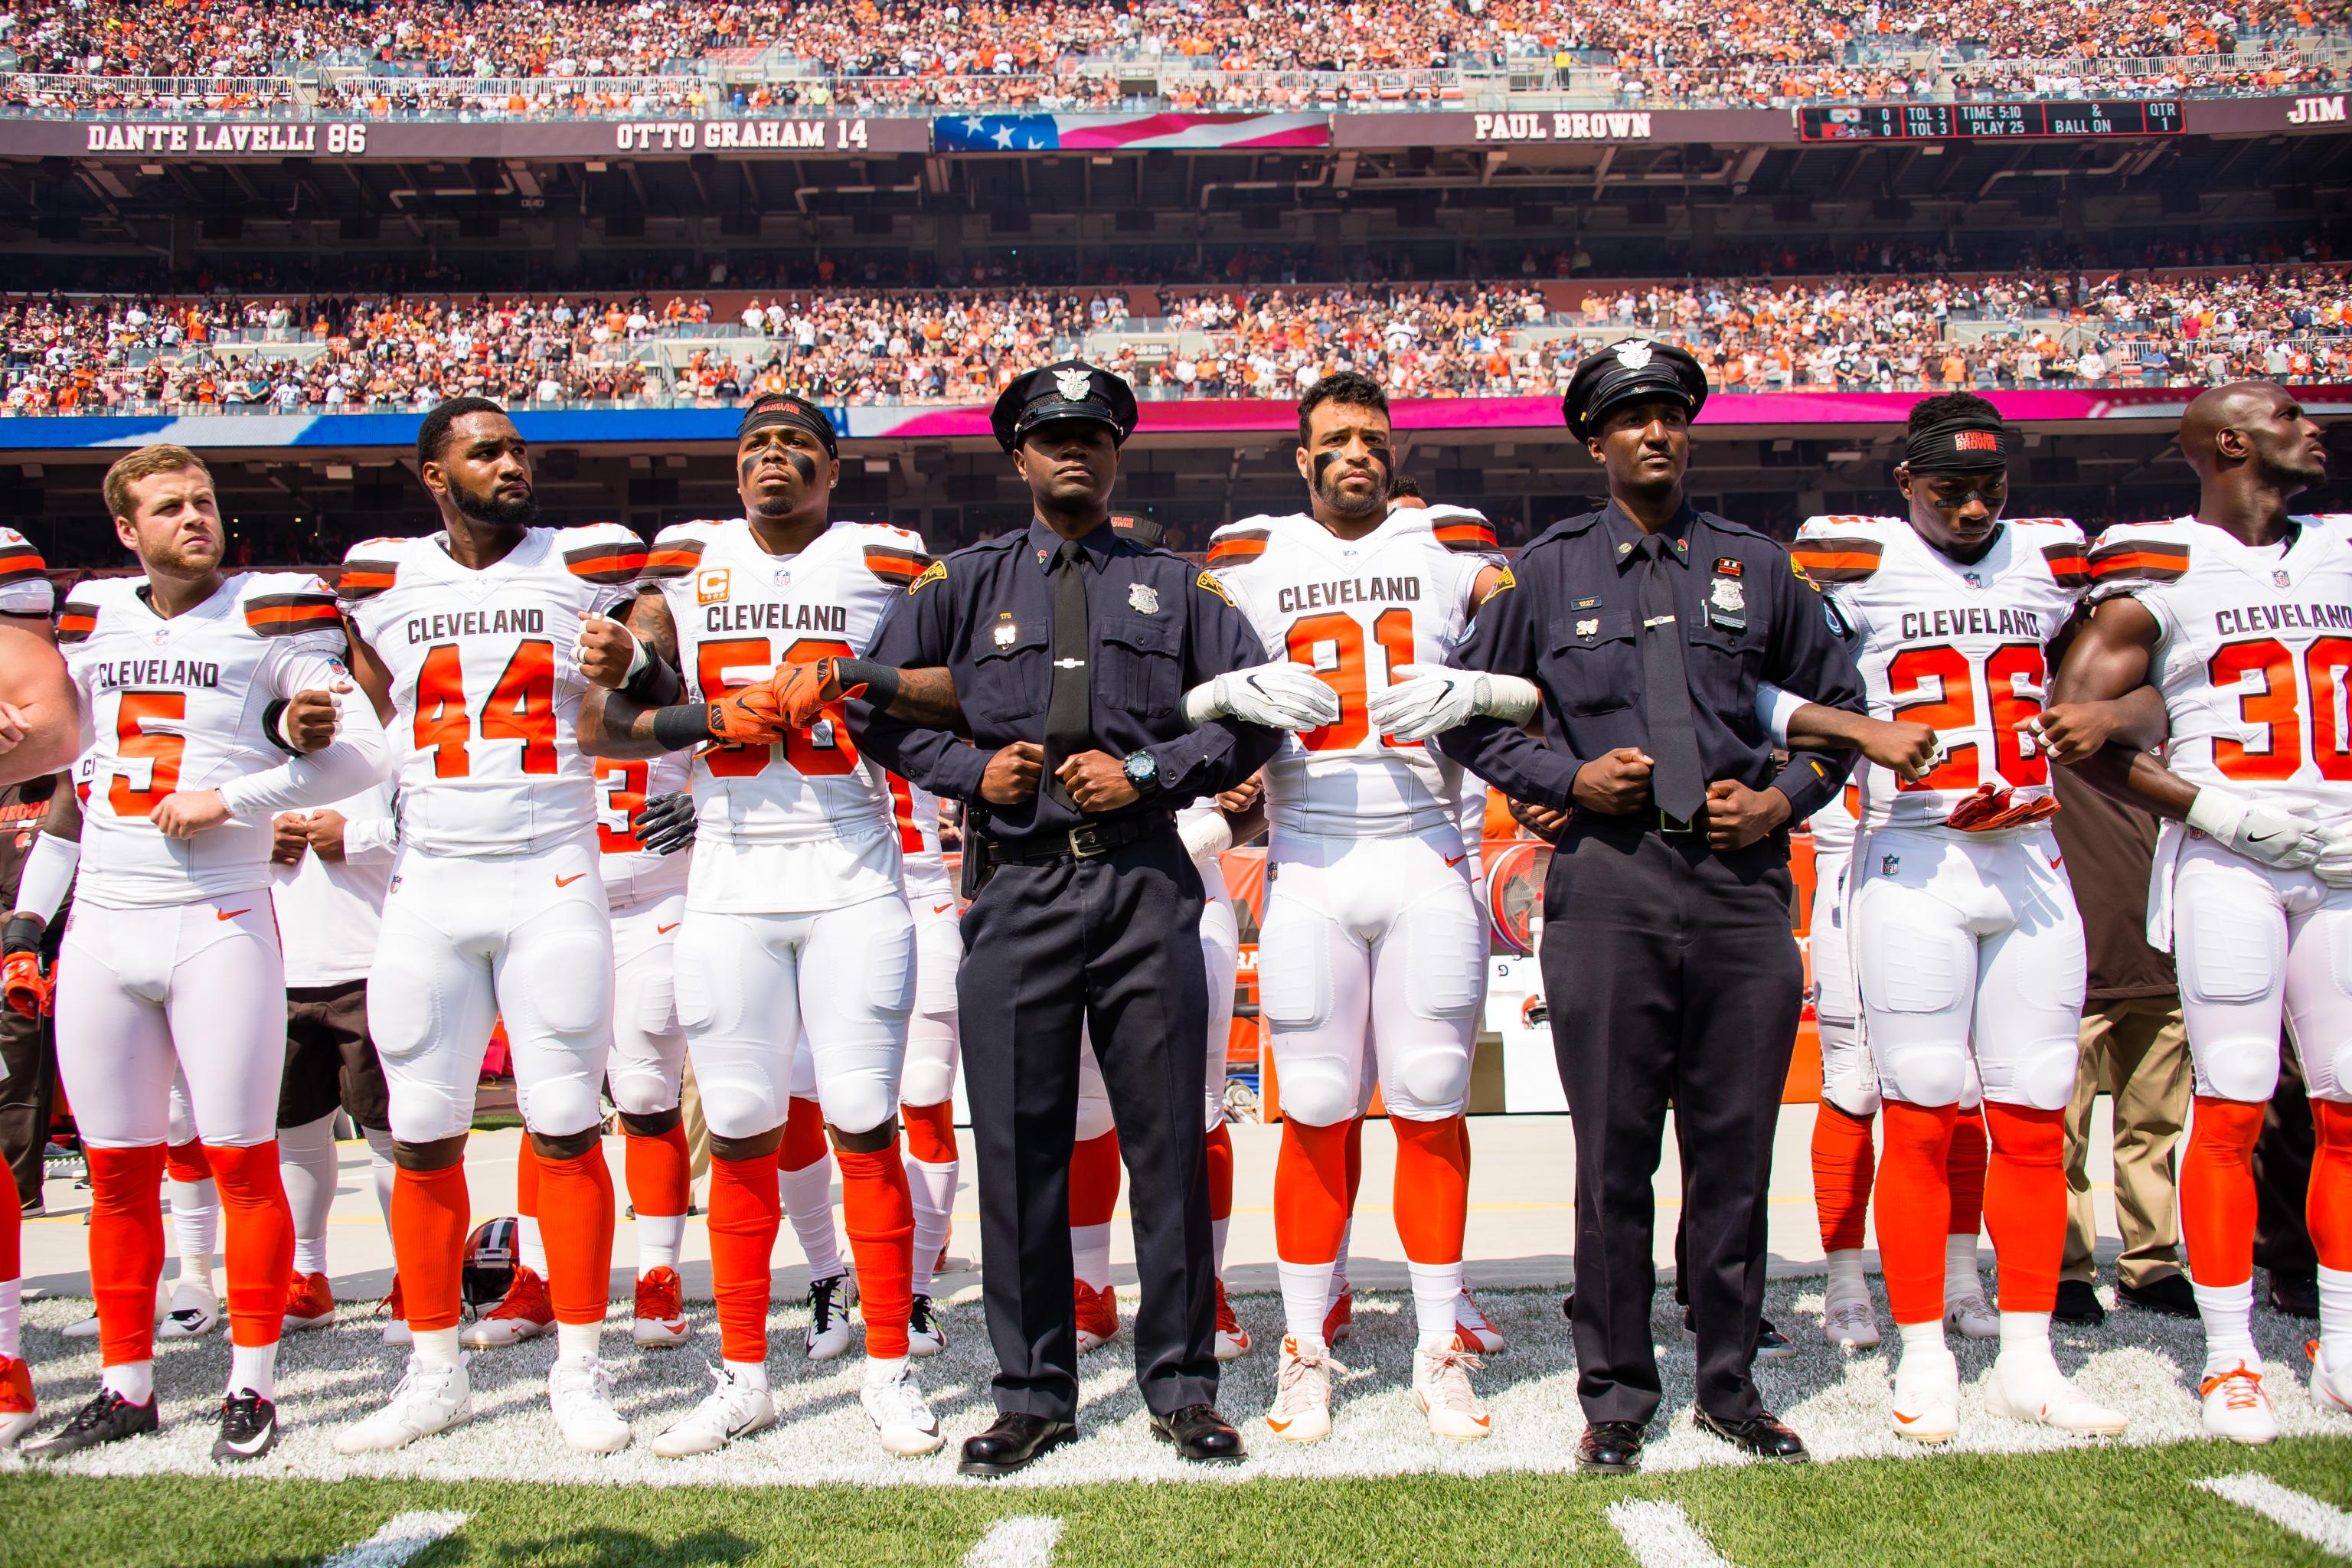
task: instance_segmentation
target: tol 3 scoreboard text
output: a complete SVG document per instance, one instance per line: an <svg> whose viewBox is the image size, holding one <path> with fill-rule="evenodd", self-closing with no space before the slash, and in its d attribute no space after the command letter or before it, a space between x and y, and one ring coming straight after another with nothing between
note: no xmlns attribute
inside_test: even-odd
<svg viewBox="0 0 2352 1568"><path fill-rule="evenodd" d="M1801 142L1961 140L2180 134L2183 130L2183 106L2178 100L2126 100L1801 107L1797 111Z"/></svg>

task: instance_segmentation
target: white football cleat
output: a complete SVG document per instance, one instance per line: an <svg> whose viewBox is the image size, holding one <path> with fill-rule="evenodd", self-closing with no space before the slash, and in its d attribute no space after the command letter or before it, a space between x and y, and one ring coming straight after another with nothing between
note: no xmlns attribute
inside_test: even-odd
<svg viewBox="0 0 2352 1568"><path fill-rule="evenodd" d="M848 1312L850 1291L845 1274L812 1280L807 1298L812 1318L805 1333L808 1360L818 1361L835 1359L849 1350L855 1332Z"/></svg>
<svg viewBox="0 0 2352 1568"><path fill-rule="evenodd" d="M1457 1296L1454 1306L1454 1316L1457 1344L1462 1348L1479 1354L1493 1354L1505 1349L1505 1338L1482 1310L1465 1285Z"/></svg>
<svg viewBox="0 0 2352 1568"><path fill-rule="evenodd" d="M912 1458L935 1453L943 1444L941 1430L903 1357L888 1363L870 1363L861 1390L861 1403L877 1429L882 1447L895 1456Z"/></svg>
<svg viewBox="0 0 2352 1568"><path fill-rule="evenodd" d="M635 1282L632 1322L632 1340L640 1348L653 1349L668 1348L684 1342L688 1336L688 1326L682 1311L682 1285L674 1268L663 1266L641 1274Z"/></svg>
<svg viewBox="0 0 2352 1568"><path fill-rule="evenodd" d="M2315 1404L2322 1410L2352 1414L2352 1365L2332 1373L2327 1370L2320 1341L2306 1342L2306 1352L2313 1363L2310 1390Z"/></svg>
<svg viewBox="0 0 2352 1568"><path fill-rule="evenodd" d="M1331 1373L1347 1371L1318 1346L1303 1352L1295 1336L1286 1336L1280 1348L1276 1396L1264 1420L1270 1434L1289 1443L1308 1444L1328 1438L1331 1428L1329 1404Z"/></svg>
<svg viewBox="0 0 2352 1568"><path fill-rule="evenodd" d="M2029 1358L2005 1354L1998 1358L1985 1385L1988 1413L2006 1418L2042 1425L2078 1435L2110 1436L2120 1435L2128 1426L2128 1418L2087 1398L2047 1356Z"/></svg>
<svg viewBox="0 0 2352 1568"><path fill-rule="evenodd" d="M61 1331L63 1337L68 1340L92 1340L98 1338L100 1331L100 1320L94 1314L68 1324Z"/></svg>
<svg viewBox="0 0 2352 1568"><path fill-rule="evenodd" d="M1876 1347L1882 1341L1873 1302L1865 1296L1835 1301L1826 1305L1823 1327L1824 1337L1829 1343L1849 1351Z"/></svg>
<svg viewBox="0 0 2352 1568"><path fill-rule="evenodd" d="M555 1321L546 1279L536 1271L518 1264L504 1297L489 1310L464 1326L460 1333L460 1343L469 1351L499 1348L555 1333Z"/></svg>
<svg viewBox="0 0 2352 1568"><path fill-rule="evenodd" d="M631 1429L613 1408L610 1397L613 1377L601 1360L591 1353L571 1357L558 1356L548 1375L549 1398L555 1423L568 1446L582 1453L609 1454L625 1447L631 1440Z"/></svg>
<svg viewBox="0 0 2352 1568"><path fill-rule="evenodd" d="M1216 1288L1215 1331L1213 1343L1213 1357L1221 1362L1236 1360L1247 1354L1254 1342L1248 1331L1239 1321L1230 1304L1223 1281L1219 1279Z"/></svg>
<svg viewBox="0 0 2352 1568"><path fill-rule="evenodd" d="M1413 1394L1436 1436L1457 1442L1476 1441L1491 1434L1491 1417L1475 1394L1468 1373L1483 1364L1476 1355L1459 1347L1459 1330L1455 1346L1437 1352L1416 1348L1413 1359Z"/></svg>
<svg viewBox="0 0 2352 1568"><path fill-rule="evenodd" d="M1960 1287L1947 1295L1944 1321L1947 1326L1965 1338L1979 1340L1997 1339L2000 1331L1998 1312L1983 1294L1980 1285L1963 1282Z"/></svg>
<svg viewBox="0 0 2352 1568"><path fill-rule="evenodd" d="M680 1458L716 1451L733 1440L773 1426L777 1416L768 1390L753 1385L721 1365L708 1369L716 1385L689 1414L654 1437L650 1447L661 1458Z"/></svg>
<svg viewBox="0 0 2352 1568"><path fill-rule="evenodd" d="M412 1354L403 1377L384 1408L335 1434L334 1444L338 1452L346 1455L391 1451L467 1420L471 1415L468 1376L464 1357L453 1364L424 1363Z"/></svg>
<svg viewBox="0 0 2352 1568"><path fill-rule="evenodd" d="M1956 1436L1958 1423L1959 1381L1957 1363L1947 1347L1907 1349L1901 1354L1895 1376L1891 1412L1895 1434L1908 1441L1941 1444Z"/></svg>
<svg viewBox="0 0 2352 1568"><path fill-rule="evenodd" d="M2270 1443L2279 1436L2279 1426L2266 1392L2262 1385L2262 1372L2242 1362L2227 1371L2202 1378L2200 1384L2202 1427L2207 1434L2252 1446Z"/></svg>
<svg viewBox="0 0 2352 1568"><path fill-rule="evenodd" d="M940 1323L938 1308L930 1296L918 1293L912 1299L908 1324L909 1354L918 1357L927 1357L937 1354L946 1347L947 1338Z"/></svg>
<svg viewBox="0 0 2352 1568"><path fill-rule="evenodd" d="M221 1320L220 1304L209 1286L197 1282L183 1282L174 1286L169 1308L155 1329L156 1338L163 1340L192 1339L208 1334L219 1326Z"/></svg>

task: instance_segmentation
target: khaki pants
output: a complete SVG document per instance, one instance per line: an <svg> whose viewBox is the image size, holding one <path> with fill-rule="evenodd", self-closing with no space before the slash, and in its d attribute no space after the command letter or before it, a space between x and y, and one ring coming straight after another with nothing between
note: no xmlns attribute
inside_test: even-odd
<svg viewBox="0 0 2352 1568"><path fill-rule="evenodd" d="M2067 1174L2071 1203L2062 1279L2092 1280L2097 1232L2092 1192L2085 1168L2093 1101L2103 1091L2114 1100L2115 1199L2123 1248L2116 1264L2119 1283L2137 1289L2181 1269L2173 1153L2184 1125L2191 1091L2190 1066L2181 1014L2173 997L2126 999L2086 1006L2079 1031L2080 1064L2075 1091L2065 1116Z"/></svg>
<svg viewBox="0 0 2352 1568"><path fill-rule="evenodd" d="M680 1106L682 1121L689 1150L689 1189L707 1176L710 1160L709 1128L703 1113L698 1086L689 1060L682 1065Z"/></svg>

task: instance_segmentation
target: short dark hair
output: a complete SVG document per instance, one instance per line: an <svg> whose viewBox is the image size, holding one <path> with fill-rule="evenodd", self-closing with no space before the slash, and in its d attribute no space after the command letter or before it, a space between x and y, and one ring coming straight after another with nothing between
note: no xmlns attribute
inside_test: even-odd
<svg viewBox="0 0 2352 1568"><path fill-rule="evenodd" d="M419 428L416 444L417 458L420 463L438 461L454 423L463 416L477 413L506 414L506 410L499 404L488 398L475 395L465 395L442 401L426 413Z"/></svg>
<svg viewBox="0 0 2352 1568"><path fill-rule="evenodd" d="M1303 445L1309 437L1311 413L1327 403L1373 409L1387 417L1390 410L1387 395L1377 381L1360 372L1340 371L1318 379L1298 403L1299 439Z"/></svg>
<svg viewBox="0 0 2352 1568"><path fill-rule="evenodd" d="M1923 398L1911 408L1906 422L1906 433L1915 433L1957 420L1980 421L1997 428L2002 422L1999 409L1986 398L1969 392L1953 392Z"/></svg>
<svg viewBox="0 0 2352 1568"><path fill-rule="evenodd" d="M1390 493L1391 499L1411 499L1423 500L1426 499L1417 481L1410 476L1399 474L1391 482Z"/></svg>

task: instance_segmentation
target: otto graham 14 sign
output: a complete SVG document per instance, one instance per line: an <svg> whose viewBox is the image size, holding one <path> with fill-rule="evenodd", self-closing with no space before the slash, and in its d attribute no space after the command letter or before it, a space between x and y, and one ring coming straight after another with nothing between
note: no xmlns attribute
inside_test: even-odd
<svg viewBox="0 0 2352 1568"><path fill-rule="evenodd" d="M1811 106L1798 109L1799 139L1809 142L2085 137L2182 133L2184 127L2183 106L2178 100L1927 103L1844 107Z"/></svg>

